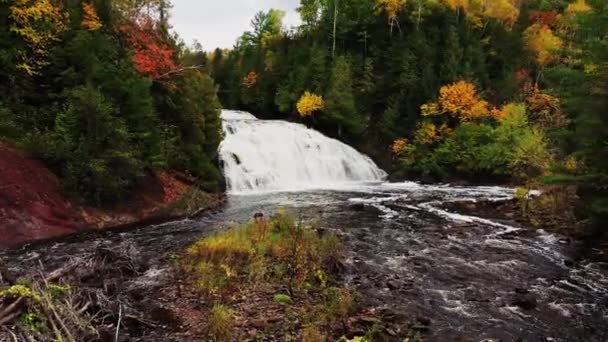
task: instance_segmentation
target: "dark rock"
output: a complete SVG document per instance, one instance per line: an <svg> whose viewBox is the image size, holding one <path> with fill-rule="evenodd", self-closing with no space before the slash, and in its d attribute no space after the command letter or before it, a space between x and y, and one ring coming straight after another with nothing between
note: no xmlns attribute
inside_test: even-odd
<svg viewBox="0 0 608 342"><path fill-rule="evenodd" d="M350 210L357 211L361 212L365 210L365 205L361 203L354 203L356 204L351 204L349 207Z"/></svg>
<svg viewBox="0 0 608 342"><path fill-rule="evenodd" d="M391 290L396 290L402 287L402 284L400 282L393 280L391 280L386 283L387 287Z"/></svg>
<svg viewBox="0 0 608 342"><path fill-rule="evenodd" d="M573 267L575 265L574 261L569 259L565 259L563 262L565 266L569 267Z"/></svg>
<svg viewBox="0 0 608 342"><path fill-rule="evenodd" d="M531 294L517 294L514 298L512 304L525 310L532 310L536 308L538 304L536 298Z"/></svg>
<svg viewBox="0 0 608 342"><path fill-rule="evenodd" d="M524 288L516 288L515 291L517 294L529 294L529 290L528 290Z"/></svg>
<svg viewBox="0 0 608 342"><path fill-rule="evenodd" d="M427 317L422 317L420 316L416 318L417 323L422 324L420 325L430 326L432 324L432 320L431 319Z"/></svg>

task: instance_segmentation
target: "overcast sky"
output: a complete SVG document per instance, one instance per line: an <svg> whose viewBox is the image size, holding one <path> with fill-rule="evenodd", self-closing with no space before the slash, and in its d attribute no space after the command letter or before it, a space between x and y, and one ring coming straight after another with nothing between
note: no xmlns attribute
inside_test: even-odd
<svg viewBox="0 0 608 342"><path fill-rule="evenodd" d="M284 21L285 26L289 27L298 24L299 17L295 10L300 0L173 0L173 6L171 22L174 29L189 45L196 39L201 43L204 49L208 51L217 48L232 48L237 38L245 31L249 29L249 25L256 12L273 8L284 10L286 14Z"/></svg>

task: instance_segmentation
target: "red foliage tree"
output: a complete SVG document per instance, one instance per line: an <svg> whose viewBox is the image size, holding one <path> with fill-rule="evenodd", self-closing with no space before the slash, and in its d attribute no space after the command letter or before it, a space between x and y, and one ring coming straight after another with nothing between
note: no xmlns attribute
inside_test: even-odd
<svg viewBox="0 0 608 342"><path fill-rule="evenodd" d="M166 42L160 30L153 19L148 16L142 16L133 20L122 26L120 30L125 36L132 48L134 53L133 60L136 70L145 76L153 80L157 80L166 76L177 69L177 67L173 58L175 52Z"/></svg>

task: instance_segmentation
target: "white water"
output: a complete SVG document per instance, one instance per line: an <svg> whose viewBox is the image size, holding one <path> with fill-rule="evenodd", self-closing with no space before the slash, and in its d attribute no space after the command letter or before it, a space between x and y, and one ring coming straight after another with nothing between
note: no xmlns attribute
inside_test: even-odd
<svg viewBox="0 0 608 342"><path fill-rule="evenodd" d="M371 159L337 140L329 138L314 130L307 128L303 125L282 121L259 120L249 113L224 110L222 115L225 138L220 147L220 157L223 162L228 191L232 193L252 193L259 192L334 188L354 183L382 181L387 174L375 165Z"/></svg>

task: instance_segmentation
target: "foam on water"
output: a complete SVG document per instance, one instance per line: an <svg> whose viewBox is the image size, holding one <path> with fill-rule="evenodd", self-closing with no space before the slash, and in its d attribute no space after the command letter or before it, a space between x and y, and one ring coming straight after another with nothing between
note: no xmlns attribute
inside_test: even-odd
<svg viewBox="0 0 608 342"><path fill-rule="evenodd" d="M316 131L299 124L283 121L259 120L249 113L224 110L222 115L225 138L219 148L229 193L256 193L274 191L299 191L309 189L329 189L355 183L368 182L381 182L387 174L382 170L368 157L360 153L351 147L337 140L329 138Z"/></svg>

